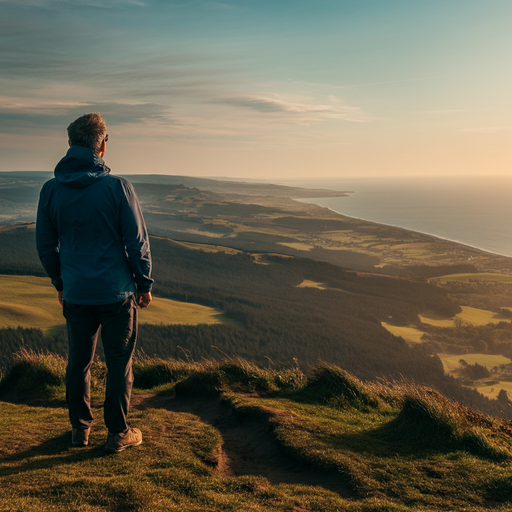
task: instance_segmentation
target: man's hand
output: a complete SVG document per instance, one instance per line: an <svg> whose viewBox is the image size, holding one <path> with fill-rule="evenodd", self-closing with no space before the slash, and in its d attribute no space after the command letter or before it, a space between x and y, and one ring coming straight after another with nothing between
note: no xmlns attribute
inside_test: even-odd
<svg viewBox="0 0 512 512"><path fill-rule="evenodd" d="M64 304L63 297L63 291L58 291L58 301L61 306L65 305Z"/></svg>
<svg viewBox="0 0 512 512"><path fill-rule="evenodd" d="M141 308L145 308L149 306L152 300L151 292L147 292L145 293L139 293L138 300L138 304Z"/></svg>

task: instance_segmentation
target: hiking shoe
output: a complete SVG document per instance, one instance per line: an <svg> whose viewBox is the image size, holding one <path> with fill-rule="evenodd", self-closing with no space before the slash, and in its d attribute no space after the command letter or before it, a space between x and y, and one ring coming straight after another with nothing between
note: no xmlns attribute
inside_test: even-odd
<svg viewBox="0 0 512 512"><path fill-rule="evenodd" d="M125 434L121 433L113 434L109 432L105 446L104 450L111 453L114 453L122 451L129 447L141 445L142 441L142 435L140 430L136 428L130 428Z"/></svg>
<svg viewBox="0 0 512 512"><path fill-rule="evenodd" d="M89 428L84 430L80 430L75 428L72 428L72 446L87 446L91 429L90 426Z"/></svg>

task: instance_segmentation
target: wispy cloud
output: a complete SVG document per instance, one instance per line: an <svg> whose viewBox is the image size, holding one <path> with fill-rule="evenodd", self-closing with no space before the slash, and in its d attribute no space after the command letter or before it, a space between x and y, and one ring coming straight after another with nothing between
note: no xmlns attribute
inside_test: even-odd
<svg viewBox="0 0 512 512"><path fill-rule="evenodd" d="M282 100L259 96L241 96L239 97L227 98L223 100L219 100L219 102L229 105L246 108L260 112L267 113L274 113L276 112L285 113L329 112L333 112L333 107L326 105L309 105L289 102Z"/></svg>
<svg viewBox="0 0 512 512"><path fill-rule="evenodd" d="M265 114L280 114L298 118L304 121L314 122L329 118L334 119L343 119L355 121L361 121L354 118L354 114L359 113L360 108L347 106L339 103L333 95L328 98L331 102L330 104L322 103L310 99L309 102L283 98L259 95L244 95L221 98L216 101L217 103L250 110Z"/></svg>
<svg viewBox="0 0 512 512"><path fill-rule="evenodd" d="M457 113L464 112L467 110L463 109L441 109L437 110L421 110L417 111L417 113L438 114L442 114Z"/></svg>
<svg viewBox="0 0 512 512"><path fill-rule="evenodd" d="M491 134L495 133L504 132L512 130L512 126L496 126L492 127L482 127L468 128L457 130L460 132L483 133L487 133Z"/></svg>
<svg viewBox="0 0 512 512"><path fill-rule="evenodd" d="M57 127L61 128L67 126L71 120L84 114L92 112L100 112L108 121L108 125L118 125L150 122L152 123L171 124L175 123L166 106L149 103L138 104L120 103L89 103L44 101L0 97L0 125L12 132L21 129L51 129Z"/></svg>
<svg viewBox="0 0 512 512"><path fill-rule="evenodd" d="M299 140L301 144L346 144L345 138L337 134L331 138L325 133L331 122L345 121L358 122L369 121L361 109L346 104L344 100L332 94L335 88L321 91L295 82L275 80L269 83L248 80L248 69L240 67L241 58L247 64L247 55L243 51L219 52L204 45L175 45L172 38L138 30L136 25L112 24L109 30L96 30L91 38L91 23L97 18L94 10L75 13L73 6L83 5L94 7L100 0L0 0L0 95L0 132L42 136L62 130L75 118L87 112L101 112L110 126L115 125L118 136L185 141L215 146L250 145L292 146ZM238 5L220 1L181 0L166 6L166 15L180 19L198 9L214 14L214 10L239 10ZM125 6L146 4L142 0L101 0L102 6L126 7L127 18L134 22L138 11ZM117 18L117 13L102 13L102 19ZM155 14L158 6L152 1L146 5ZM65 6L56 17L49 9ZM308 139L305 134L317 131L320 137ZM48 8L47 13L30 7Z"/></svg>
<svg viewBox="0 0 512 512"><path fill-rule="evenodd" d="M199 88L214 87L220 76L233 75L233 70L225 68L225 62L213 56L184 49L160 48L156 50L127 33L122 27L114 27L108 31L97 31L92 38L89 24L57 22L51 16L51 21L42 23L37 16L20 17L12 14L3 17L0 11L0 58L1 80L13 80L12 90L21 89L34 91L53 83L86 85L97 91L110 91L117 95L151 99L156 96L174 94L176 89L193 93ZM8 89L7 84L2 84L1 91L5 94Z"/></svg>

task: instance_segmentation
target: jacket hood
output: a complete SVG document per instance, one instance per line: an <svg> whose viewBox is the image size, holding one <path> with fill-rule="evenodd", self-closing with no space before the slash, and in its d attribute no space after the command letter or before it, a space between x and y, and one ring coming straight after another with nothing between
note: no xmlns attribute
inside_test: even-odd
<svg viewBox="0 0 512 512"><path fill-rule="evenodd" d="M67 152L66 156L60 160L55 169L54 174L56 179L62 183L72 188L83 188L89 186L110 173L110 169L99 155L93 151L87 148L78 146L71 146Z"/></svg>

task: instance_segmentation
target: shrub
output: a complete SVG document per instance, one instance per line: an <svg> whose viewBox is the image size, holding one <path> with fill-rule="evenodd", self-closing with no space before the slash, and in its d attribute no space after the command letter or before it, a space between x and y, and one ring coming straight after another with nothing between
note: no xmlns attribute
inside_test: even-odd
<svg viewBox="0 0 512 512"><path fill-rule="evenodd" d="M476 380L485 378L489 378L491 374L487 368L479 363L469 364L463 359L459 361L460 363L460 372L462 376L470 380Z"/></svg>
<svg viewBox="0 0 512 512"><path fill-rule="evenodd" d="M478 456L498 461L506 460L511 458L509 453L496 445L486 437L482 429L478 426L472 424L465 408L449 400L433 389L417 387L409 387L408 392L404 395L402 407L398 417L380 431L380 435L388 439L399 439L403 445L413 445L422 449L450 451L463 450Z"/></svg>
<svg viewBox="0 0 512 512"><path fill-rule="evenodd" d="M225 387L225 383L223 381L221 372L214 370L208 371L197 371L193 373L185 379L176 384L175 389L178 396L191 396L195 395L204 396L214 396L220 394Z"/></svg>
<svg viewBox="0 0 512 512"><path fill-rule="evenodd" d="M271 392L277 390L274 380L273 371L262 369L251 363L241 358L236 358L225 361L219 365L219 370L222 374L223 378L227 385L241 390L251 392L256 391Z"/></svg>
<svg viewBox="0 0 512 512"><path fill-rule="evenodd" d="M54 354L34 351L32 350L22 349L13 355L13 363L0 382L0 392L12 391L24 394L30 393L33 397L41 398L53 395L56 389L64 386L65 373L66 367L66 361L63 357Z"/></svg>
<svg viewBox="0 0 512 512"><path fill-rule="evenodd" d="M151 358L143 355L138 357L133 363L134 383L134 387L149 389L164 384L177 382L189 376L194 371L198 369L198 364L172 359L167 360L156 358Z"/></svg>
<svg viewBox="0 0 512 512"><path fill-rule="evenodd" d="M321 363L313 368L307 383L302 392L303 397L317 403L325 403L336 406L371 407L378 407L380 402L376 394L366 388L364 384L355 377L346 371L336 366L325 363Z"/></svg>
<svg viewBox="0 0 512 512"><path fill-rule="evenodd" d="M218 394L224 391L231 390L245 392L273 393L283 389L295 389L303 386L306 379L305 375L297 368L283 370L263 369L241 358L230 358L220 363L208 360L201 363L197 363L193 372L183 380L177 383L175 389L178 394L202 393L207 395Z"/></svg>
<svg viewBox="0 0 512 512"><path fill-rule="evenodd" d="M50 398L64 391L67 360L61 356L50 352L40 352L23 348L14 354L12 364L0 381L0 392L13 392L31 396L35 398ZM105 390L107 370L105 363L101 362L96 355L91 368L91 390Z"/></svg>

